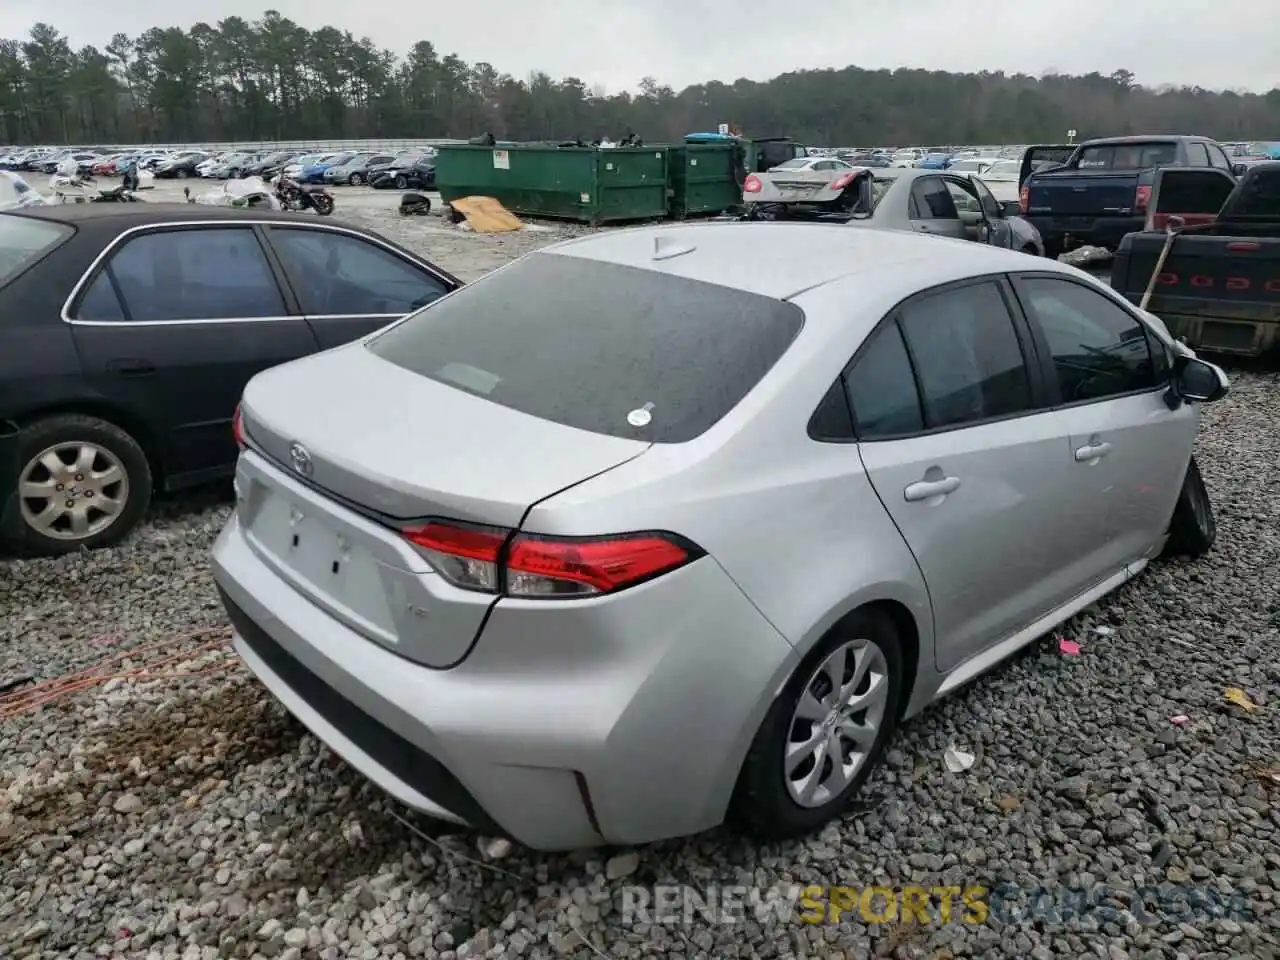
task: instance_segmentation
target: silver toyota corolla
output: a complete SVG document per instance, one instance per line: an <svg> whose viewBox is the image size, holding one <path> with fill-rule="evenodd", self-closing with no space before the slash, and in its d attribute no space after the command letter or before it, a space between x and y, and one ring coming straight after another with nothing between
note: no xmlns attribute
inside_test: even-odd
<svg viewBox="0 0 1280 960"><path fill-rule="evenodd" d="M351 764L412 808L547 849L648 841L732 822L760 836L796 836L830 819L863 783L895 726L1128 580L1164 550L1199 555L1214 543L1213 512L1192 453L1200 405L1226 393L1225 375L1170 339L1163 325L1074 268L1019 253L934 237L806 224L712 224L605 232L528 255L364 340L258 374L238 410L237 508L215 547L215 574L247 665L290 710Z"/></svg>

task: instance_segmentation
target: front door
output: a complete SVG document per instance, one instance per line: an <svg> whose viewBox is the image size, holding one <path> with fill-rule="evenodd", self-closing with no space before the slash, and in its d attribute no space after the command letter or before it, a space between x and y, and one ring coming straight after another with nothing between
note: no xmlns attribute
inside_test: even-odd
<svg viewBox="0 0 1280 960"><path fill-rule="evenodd" d="M1061 485L1063 507L1070 519L1060 550L1063 561L1076 569L1081 590L1143 556L1167 530L1198 428L1194 407L1185 404L1172 411L1165 402L1170 364L1162 345L1133 313L1100 292L1072 279L1041 274L1019 276L1013 284L1046 359L1045 376L1059 418L1070 436L1069 452L1058 462L1061 475L1071 480Z"/></svg>
<svg viewBox="0 0 1280 960"><path fill-rule="evenodd" d="M1026 362L1030 339L1006 305L1009 294L998 281L990 280L950 286L910 299L856 361L847 378L864 465L875 490L915 556L927 586L934 614L936 667L947 671L1039 618L1063 600L1063 586L1057 577L1055 547L1061 521L1052 508L1066 442L1058 419L1042 405L1038 370ZM890 417L871 414L886 406L886 382L913 383L921 406L905 418L899 403Z"/></svg>
<svg viewBox="0 0 1280 960"><path fill-rule="evenodd" d="M456 284L426 267L368 239L337 228L273 226L266 233L322 349L336 347L366 336L453 290Z"/></svg>
<svg viewBox="0 0 1280 960"><path fill-rule="evenodd" d="M72 311L73 334L88 378L97 392L145 421L160 423L163 436L155 438L162 450L167 478L180 484L215 477L230 470L237 454L230 423L244 386L259 370L315 352L318 345L304 318L292 314L253 226L218 223L143 231L126 237L97 269Z"/></svg>

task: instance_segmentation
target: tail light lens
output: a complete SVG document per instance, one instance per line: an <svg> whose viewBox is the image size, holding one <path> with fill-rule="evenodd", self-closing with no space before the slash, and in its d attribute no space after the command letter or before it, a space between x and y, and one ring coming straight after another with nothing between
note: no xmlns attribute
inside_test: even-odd
<svg viewBox="0 0 1280 960"><path fill-rule="evenodd" d="M246 447L246 439L244 430L242 414L240 405L236 405L232 420L232 430L234 438L239 448L243 451Z"/></svg>
<svg viewBox="0 0 1280 960"><path fill-rule="evenodd" d="M743 189L745 193L760 193L762 189L762 182L758 176L752 174L745 177Z"/></svg>
<svg viewBox="0 0 1280 960"><path fill-rule="evenodd" d="M856 177L856 172L851 171L842 174L830 183L830 189L837 190L842 190L850 184Z"/></svg>
<svg viewBox="0 0 1280 960"><path fill-rule="evenodd" d="M1019 211L1021 215L1027 215L1029 208L1029 188L1026 186L1021 186L1019 193Z"/></svg>
<svg viewBox="0 0 1280 960"><path fill-rule="evenodd" d="M458 588L529 599L569 599L613 593L677 569L704 555L702 550L682 538L668 533L652 532L588 538L563 539L524 534L503 529L439 521L433 521L404 530L402 535L419 550L439 575Z"/></svg>
<svg viewBox="0 0 1280 960"><path fill-rule="evenodd" d="M1134 211L1139 213L1147 210L1151 198L1152 188L1148 185L1139 185L1137 188L1134 201Z"/></svg>

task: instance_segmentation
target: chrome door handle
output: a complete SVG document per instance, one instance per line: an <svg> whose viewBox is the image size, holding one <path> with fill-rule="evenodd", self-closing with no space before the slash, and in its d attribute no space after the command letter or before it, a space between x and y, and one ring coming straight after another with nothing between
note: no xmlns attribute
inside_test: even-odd
<svg viewBox="0 0 1280 960"><path fill-rule="evenodd" d="M1074 455L1074 459L1078 462L1087 462L1099 459L1106 456L1111 450L1111 444L1107 442L1101 442L1101 443L1086 445L1075 450Z"/></svg>
<svg viewBox="0 0 1280 960"><path fill-rule="evenodd" d="M936 481L918 481L907 486L904 491L904 496L907 502L917 502L948 495L958 489L961 483L960 479L956 477L947 477Z"/></svg>

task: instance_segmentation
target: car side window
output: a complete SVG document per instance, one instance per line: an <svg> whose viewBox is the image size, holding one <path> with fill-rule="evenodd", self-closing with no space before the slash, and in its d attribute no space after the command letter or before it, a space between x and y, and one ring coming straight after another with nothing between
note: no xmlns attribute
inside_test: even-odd
<svg viewBox="0 0 1280 960"><path fill-rule="evenodd" d="M1196 142L1190 142L1186 146L1190 166L1210 167L1209 155L1204 144Z"/></svg>
<svg viewBox="0 0 1280 960"><path fill-rule="evenodd" d="M928 428L947 427L1021 413L1033 408L1029 374L1011 314L996 283L982 282L929 294L909 301L900 311L902 326L919 383Z"/></svg>
<svg viewBox="0 0 1280 960"><path fill-rule="evenodd" d="M1216 168L1229 172L1233 171L1233 165L1225 152L1218 145L1209 144L1207 147L1211 165Z"/></svg>
<svg viewBox="0 0 1280 960"><path fill-rule="evenodd" d="M1018 289L1028 313L1047 341L1064 404L1100 399L1158 387L1163 365L1153 356L1149 333L1138 319L1100 293L1066 280L1036 277L1020 279Z"/></svg>
<svg viewBox="0 0 1280 960"><path fill-rule="evenodd" d="M308 315L401 315L409 313L443 296L449 289L444 282L400 257L364 239L334 231L273 227L270 232L271 240L292 279L303 310Z"/></svg>
<svg viewBox="0 0 1280 960"><path fill-rule="evenodd" d="M259 241L251 228L216 226L154 232L133 237L111 256L107 268L115 280L129 318L132 322L267 318L287 315L287 307Z"/></svg>
<svg viewBox="0 0 1280 960"><path fill-rule="evenodd" d="M82 298L76 311L76 319L97 322L123 322L126 318L118 296L107 271L102 269L88 288Z"/></svg>
<svg viewBox="0 0 1280 960"><path fill-rule="evenodd" d="M972 184L952 178L946 178L945 183L958 212L963 213L982 213L981 203Z"/></svg>
<svg viewBox="0 0 1280 960"><path fill-rule="evenodd" d="M919 432L924 429L924 420L915 378L898 322L892 322L875 333L872 340L847 371L844 378L850 405L853 409L855 430L860 439L872 439Z"/></svg>
<svg viewBox="0 0 1280 960"><path fill-rule="evenodd" d="M918 211L924 219L959 219L959 215L950 191L940 177L920 177L912 184L912 194L915 198Z"/></svg>

